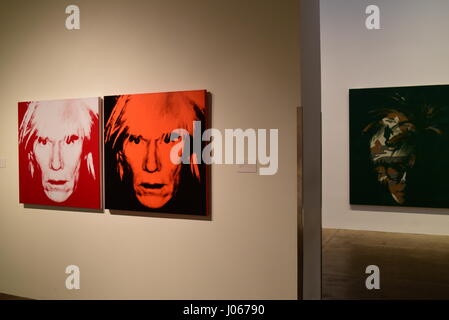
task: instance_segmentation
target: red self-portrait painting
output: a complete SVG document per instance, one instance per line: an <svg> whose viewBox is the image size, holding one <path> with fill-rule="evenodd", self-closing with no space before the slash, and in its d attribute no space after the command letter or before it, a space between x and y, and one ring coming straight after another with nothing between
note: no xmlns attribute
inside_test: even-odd
<svg viewBox="0 0 449 320"><path fill-rule="evenodd" d="M105 161L105 207L118 214L132 214L124 211L132 211L139 215L145 212L171 213L207 216L209 209L208 193L209 183L208 167L201 158L205 143L202 139L203 133L208 127L208 107L206 101L206 90L187 91L109 96L104 97Z"/></svg>
<svg viewBox="0 0 449 320"><path fill-rule="evenodd" d="M19 150L19 191L20 203L35 205L42 205L97 209L101 209L102 198L101 196L100 135L99 120L100 98L87 98L85 99L77 99L19 102L18 107L18 118L19 130L18 134Z"/></svg>

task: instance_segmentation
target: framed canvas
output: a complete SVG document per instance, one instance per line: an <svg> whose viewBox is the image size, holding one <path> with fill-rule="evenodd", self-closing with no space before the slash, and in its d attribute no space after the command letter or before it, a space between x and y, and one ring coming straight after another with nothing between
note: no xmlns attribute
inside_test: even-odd
<svg viewBox="0 0 449 320"><path fill-rule="evenodd" d="M209 213L208 191L209 185L209 176L207 166L201 160L202 151L205 146L201 138L208 125L208 107L206 103L206 90L105 96L104 101L105 184L105 207L111 209L111 213L145 215L145 212L171 213L205 216Z"/></svg>
<svg viewBox="0 0 449 320"><path fill-rule="evenodd" d="M358 89L349 89L350 121L350 204L449 208L449 85L435 85L433 86L422 86Z"/></svg>
<svg viewBox="0 0 449 320"><path fill-rule="evenodd" d="M35 205L42 205L97 209L102 209L101 185L100 144L99 113L100 109L100 98L88 98L84 99L71 99L63 100L18 102L18 116L19 130L18 134L19 150L19 193L20 203Z"/></svg>

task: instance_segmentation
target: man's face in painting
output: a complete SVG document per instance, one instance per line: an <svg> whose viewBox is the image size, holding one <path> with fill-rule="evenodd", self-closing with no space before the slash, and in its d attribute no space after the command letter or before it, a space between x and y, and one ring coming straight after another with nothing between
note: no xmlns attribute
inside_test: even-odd
<svg viewBox="0 0 449 320"><path fill-rule="evenodd" d="M155 209L163 207L175 196L179 188L182 164L174 164L170 158L170 153L173 146L179 143L183 143L181 136L176 139L171 139L172 130L178 129L182 121L193 121L187 114L166 106L166 99L163 95L156 97L141 95L135 95L128 103L125 116L128 126L128 134L123 144L123 157L131 171L133 190L138 201L146 207Z"/></svg>
<svg viewBox="0 0 449 320"><path fill-rule="evenodd" d="M393 110L382 119L380 128L373 136L370 143L371 158L376 170L379 182L386 185L394 201L400 204L405 204L407 195L407 172L414 167L415 159L414 149L407 143L407 138L415 131L415 127L404 114Z"/></svg>
<svg viewBox="0 0 449 320"><path fill-rule="evenodd" d="M76 188L79 178L83 140L79 135L77 124L79 125L79 114L74 110L70 104L60 105L51 102L36 108L35 117L38 122L36 126L36 138L33 145L33 152L37 163L41 173L42 185L44 192L49 199L56 202L64 202L72 195Z"/></svg>

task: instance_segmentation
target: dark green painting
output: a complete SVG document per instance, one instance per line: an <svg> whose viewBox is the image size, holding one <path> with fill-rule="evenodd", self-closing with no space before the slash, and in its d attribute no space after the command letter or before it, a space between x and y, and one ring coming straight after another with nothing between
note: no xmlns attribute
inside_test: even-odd
<svg viewBox="0 0 449 320"><path fill-rule="evenodd" d="M350 115L350 203L364 205L431 207L449 208L449 85L361 89L349 89Z"/></svg>

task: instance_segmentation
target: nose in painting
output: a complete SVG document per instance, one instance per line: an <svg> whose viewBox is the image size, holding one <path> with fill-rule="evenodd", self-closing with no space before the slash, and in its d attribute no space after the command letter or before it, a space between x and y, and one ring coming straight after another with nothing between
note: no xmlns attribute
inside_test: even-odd
<svg viewBox="0 0 449 320"><path fill-rule="evenodd" d="M52 150L50 162L50 166L52 170L57 171L63 168L63 164L61 152L61 147L59 142L57 142L52 144Z"/></svg>
<svg viewBox="0 0 449 320"><path fill-rule="evenodd" d="M147 147L143 165L143 169L148 172L151 173L155 172L159 170L159 163L157 145L155 140L151 140L147 143Z"/></svg>

